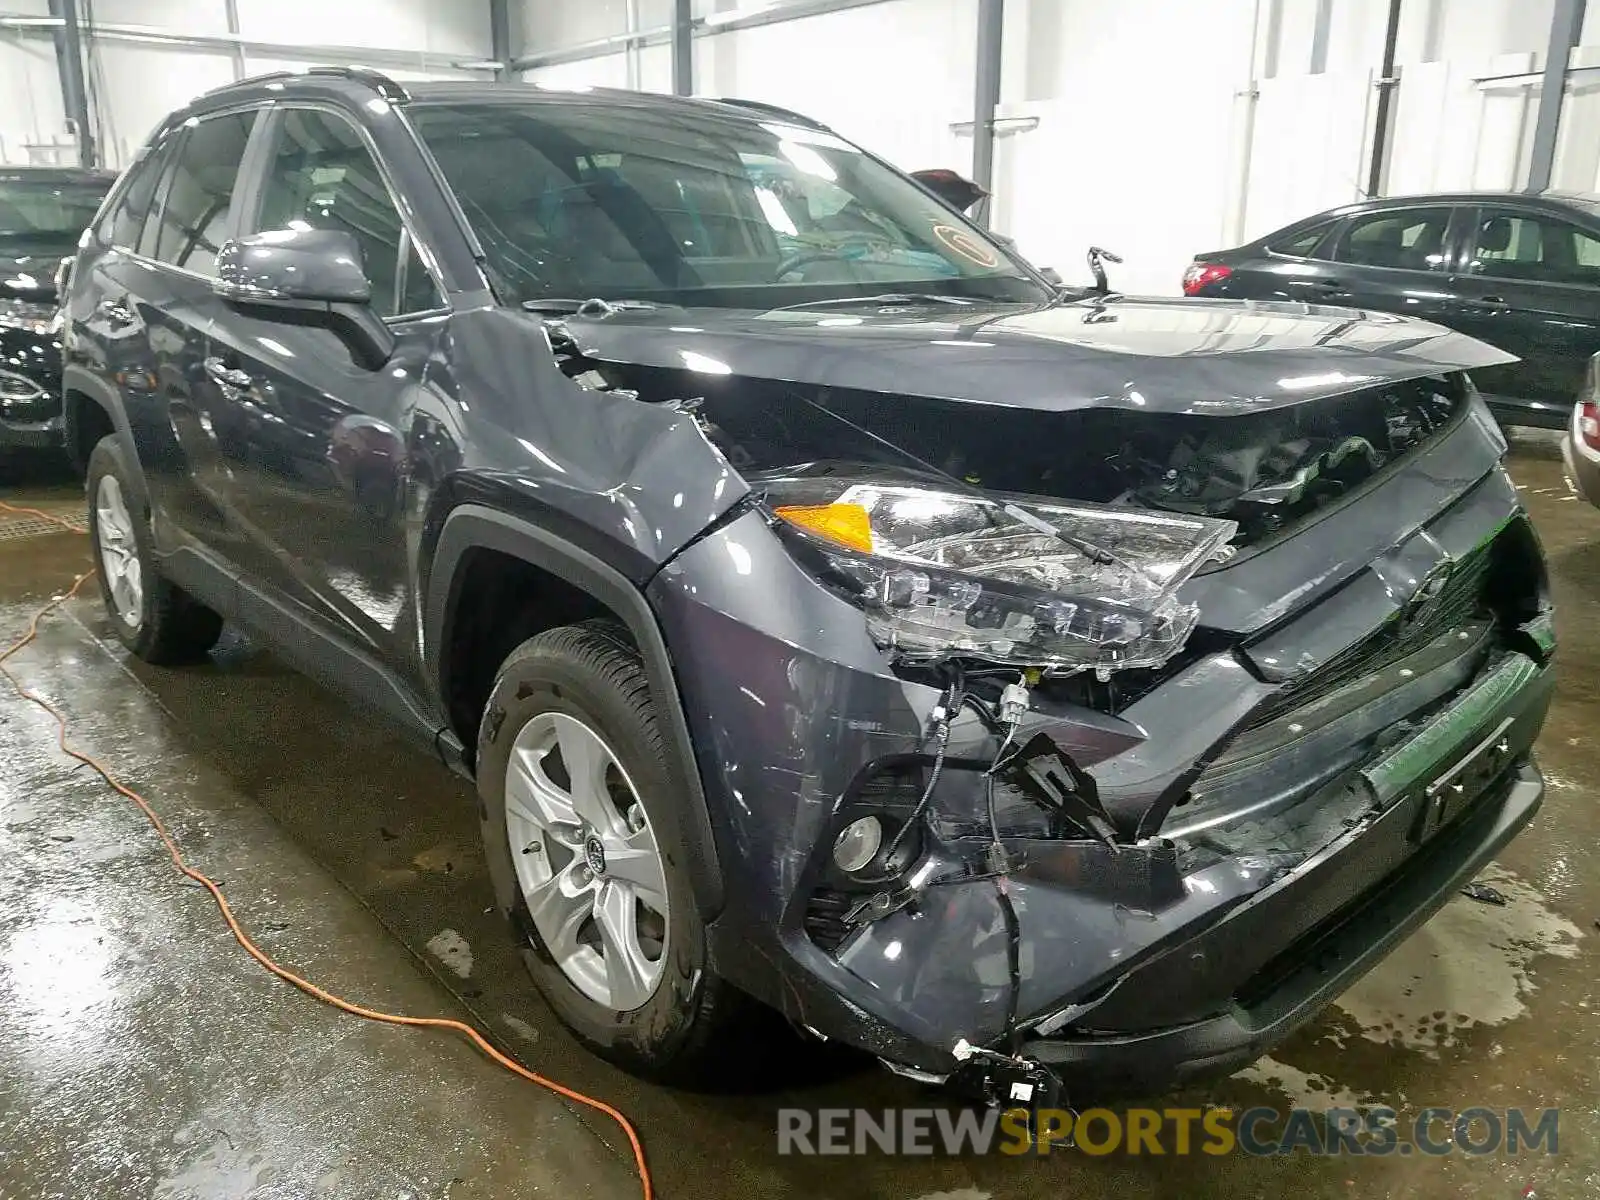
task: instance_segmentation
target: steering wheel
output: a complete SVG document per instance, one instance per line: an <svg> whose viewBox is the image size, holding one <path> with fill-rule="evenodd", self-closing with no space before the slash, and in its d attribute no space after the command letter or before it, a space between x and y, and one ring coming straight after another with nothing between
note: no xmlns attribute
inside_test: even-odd
<svg viewBox="0 0 1600 1200"><path fill-rule="evenodd" d="M842 241L831 246L805 249L795 252L778 263L773 281L780 281L788 274L814 262L827 261L849 261L849 257L844 251L850 247L869 246L880 240L869 236L859 236Z"/></svg>

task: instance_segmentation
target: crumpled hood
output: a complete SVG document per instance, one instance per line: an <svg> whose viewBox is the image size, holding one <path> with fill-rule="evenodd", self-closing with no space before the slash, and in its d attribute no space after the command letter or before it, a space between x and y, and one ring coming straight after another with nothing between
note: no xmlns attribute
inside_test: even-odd
<svg viewBox="0 0 1600 1200"><path fill-rule="evenodd" d="M1390 314L1287 303L1113 297L1047 307L977 303L966 309L942 304L759 311L703 308L622 309L603 317L570 317L565 325L586 354L604 361L878 391L1045 411L1116 407L1155 412L1226 415L1271 409L1394 381L1515 361L1515 357L1441 326Z"/></svg>

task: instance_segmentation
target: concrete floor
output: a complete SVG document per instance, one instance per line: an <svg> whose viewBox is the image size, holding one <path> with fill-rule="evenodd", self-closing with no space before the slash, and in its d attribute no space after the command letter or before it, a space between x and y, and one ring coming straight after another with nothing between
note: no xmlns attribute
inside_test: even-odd
<svg viewBox="0 0 1600 1200"><path fill-rule="evenodd" d="M774 1152L777 1107L927 1105L930 1096L866 1064L846 1060L802 1085L798 1072L758 1097L703 1097L641 1085L578 1050L532 993L491 905L467 788L390 732L231 636L206 667L161 671L129 659L112 638L97 598L73 602L12 665L73 713L75 737L154 801L198 866L216 876L268 952L352 998L409 1012L467 1015L528 1065L624 1108L642 1131L663 1197L805 1195L810 1200L1036 1200L1146 1194L1242 1198L1415 1196L1515 1200L1531 1186L1541 1199L1600 1195L1600 1007L1593 953L1600 899L1596 851L1600 708L1600 514L1569 498L1546 443L1520 451L1513 466L1551 558L1562 640L1562 683L1539 750L1550 788L1543 814L1485 876L1511 899L1503 909L1459 897L1371 976L1273 1055L1234 1078L1160 1103L1354 1104L1563 1107L1559 1156L1282 1160L1055 1155L1045 1159L780 1159ZM625 1145L609 1123L514 1079L447 1035L375 1026L327 1009L268 977L236 948L205 894L176 876L135 809L54 750L49 719L0 688L0 845L8 864L0 876L0 1200L11 1197L629 1197L637 1194ZM89 560L81 538L50 535L0 540L0 646ZM0 484L0 498L79 504L66 482Z"/></svg>

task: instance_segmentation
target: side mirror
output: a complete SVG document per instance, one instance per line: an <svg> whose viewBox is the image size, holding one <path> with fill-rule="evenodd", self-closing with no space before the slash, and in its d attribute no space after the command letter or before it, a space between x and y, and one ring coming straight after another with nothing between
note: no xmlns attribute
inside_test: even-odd
<svg viewBox="0 0 1600 1200"><path fill-rule="evenodd" d="M230 304L267 320L328 328L343 340L358 363L376 370L388 361L394 350L394 335L371 308L372 286L362 266L359 246L352 235L342 230L287 229L261 232L225 242L218 254L214 293Z"/></svg>

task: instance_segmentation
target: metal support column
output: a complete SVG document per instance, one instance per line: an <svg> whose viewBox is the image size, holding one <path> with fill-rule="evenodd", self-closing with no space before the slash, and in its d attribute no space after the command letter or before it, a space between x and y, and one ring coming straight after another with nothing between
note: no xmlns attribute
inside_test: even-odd
<svg viewBox="0 0 1600 1200"><path fill-rule="evenodd" d="M495 82L507 82L513 79L511 65L515 56L511 43L509 0L489 0L491 47L490 57L499 65L495 69Z"/></svg>
<svg viewBox="0 0 1600 1200"><path fill-rule="evenodd" d="M692 0L674 0L673 21L671 36L673 90L675 95L688 96L694 93L692 36L693 22Z"/></svg>
<svg viewBox="0 0 1600 1200"><path fill-rule="evenodd" d="M1332 0L1318 0L1314 21L1309 73L1315 75L1325 74L1327 70L1328 48L1331 32Z"/></svg>
<svg viewBox="0 0 1600 1200"><path fill-rule="evenodd" d="M996 111L999 103L1001 83L1004 0L979 0L976 51L973 168L974 181L987 192L993 189ZM986 199L977 206L974 215L979 223L988 227L990 202Z"/></svg>
<svg viewBox="0 0 1600 1200"><path fill-rule="evenodd" d="M1544 63L1542 82L1531 153L1527 191L1531 193L1541 192L1550 187L1571 51L1580 38L1587 0L1554 0L1549 44Z"/></svg>
<svg viewBox="0 0 1600 1200"><path fill-rule="evenodd" d="M81 166L98 166L98 154L90 118L85 81L82 30L79 23L76 0L49 0L49 13L62 21L61 26L54 30L54 41L65 112L76 128Z"/></svg>
<svg viewBox="0 0 1600 1200"><path fill-rule="evenodd" d="M490 58L499 63L499 67L494 67L494 83L509 83L511 78L510 63L517 56L510 46L510 0L490 0Z"/></svg>
<svg viewBox="0 0 1600 1200"><path fill-rule="evenodd" d="M237 39L242 34L237 0L225 0L225 16L228 33ZM245 78L248 70L245 50L241 41L234 45L232 52L233 72L236 80Z"/></svg>
<svg viewBox="0 0 1600 1200"><path fill-rule="evenodd" d="M1377 84L1378 96L1366 193L1369 198L1381 194L1387 162L1388 143L1392 124L1394 92L1399 82L1395 68L1402 0L1390 0L1381 71Z"/></svg>

